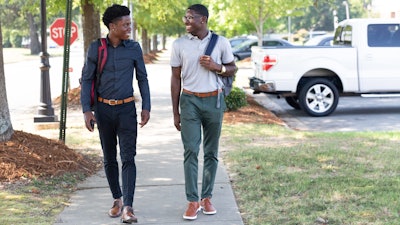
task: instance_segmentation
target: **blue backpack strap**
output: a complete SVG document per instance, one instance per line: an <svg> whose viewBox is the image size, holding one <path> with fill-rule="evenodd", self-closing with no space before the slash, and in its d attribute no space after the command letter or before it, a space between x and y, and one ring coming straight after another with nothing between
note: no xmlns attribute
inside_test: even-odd
<svg viewBox="0 0 400 225"><path fill-rule="evenodd" d="M210 40L206 49L205 54L206 55L210 56L216 44L218 37L218 35L213 32L212 31L212 35Z"/></svg>
<svg viewBox="0 0 400 225"><path fill-rule="evenodd" d="M212 33L212 34L209 42L207 47L205 51L205 55L206 55L210 56L216 44L218 39L218 35L213 32ZM220 95L218 94L217 104L216 107L219 108L220 108ZM219 90L218 80L218 76L216 73L216 79L217 87Z"/></svg>

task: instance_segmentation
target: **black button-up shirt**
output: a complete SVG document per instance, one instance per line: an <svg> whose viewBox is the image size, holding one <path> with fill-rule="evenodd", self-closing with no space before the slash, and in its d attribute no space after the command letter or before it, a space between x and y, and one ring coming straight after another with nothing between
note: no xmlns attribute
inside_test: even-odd
<svg viewBox="0 0 400 225"><path fill-rule="evenodd" d="M120 43L120 45L114 48L107 39L107 60L101 75L99 86L97 92L99 97L106 99L112 99L121 100L133 96L133 73L136 68L136 77L142 100L142 110L144 109L150 111L151 107L149 86L147 76L142 50L138 42L131 40L125 40ZM97 64L98 60L98 49L100 42L99 40L92 42L89 47L85 63L82 71L81 88L81 101L83 113L84 112L90 111L90 94L92 82L96 75Z"/></svg>

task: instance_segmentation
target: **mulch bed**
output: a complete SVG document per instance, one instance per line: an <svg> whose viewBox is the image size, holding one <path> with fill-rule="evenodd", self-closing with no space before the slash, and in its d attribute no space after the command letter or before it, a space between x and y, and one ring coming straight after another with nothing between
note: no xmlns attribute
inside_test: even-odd
<svg viewBox="0 0 400 225"><path fill-rule="evenodd" d="M79 153L60 142L32 134L21 131L15 131L11 139L8 141L0 143L0 182L4 181L8 182L24 178L35 178L50 177L64 174L65 173L73 173L77 172L89 175L98 170L98 163Z"/></svg>

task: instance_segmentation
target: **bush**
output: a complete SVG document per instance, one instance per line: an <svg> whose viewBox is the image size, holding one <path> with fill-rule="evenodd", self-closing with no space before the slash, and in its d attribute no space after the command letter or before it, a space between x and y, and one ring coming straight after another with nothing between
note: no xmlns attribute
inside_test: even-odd
<svg viewBox="0 0 400 225"><path fill-rule="evenodd" d="M13 47L16 48L20 48L22 45L22 35L20 35L20 32L16 30L13 30L10 35L10 41Z"/></svg>
<svg viewBox="0 0 400 225"><path fill-rule="evenodd" d="M3 48L8 48L12 47L12 45L10 39L10 33L12 32L6 29L2 30L3 34L2 32L3 42Z"/></svg>
<svg viewBox="0 0 400 225"><path fill-rule="evenodd" d="M227 110L232 111L236 110L242 107L247 105L247 101L246 94L243 90L237 87L233 87L229 95L225 97L225 101L227 108Z"/></svg>

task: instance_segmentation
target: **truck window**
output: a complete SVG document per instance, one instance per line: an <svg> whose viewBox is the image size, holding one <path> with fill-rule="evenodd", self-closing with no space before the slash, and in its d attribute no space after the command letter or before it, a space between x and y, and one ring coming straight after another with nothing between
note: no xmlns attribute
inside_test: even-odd
<svg viewBox="0 0 400 225"><path fill-rule="evenodd" d="M343 39L343 44L346 45L351 46L352 40L352 27L349 25L345 27L342 33L343 36L342 41Z"/></svg>
<svg viewBox="0 0 400 225"><path fill-rule="evenodd" d="M372 24L368 25L368 36L367 34L368 41L368 45L371 47L400 47L400 25L398 24Z"/></svg>
<svg viewBox="0 0 400 225"><path fill-rule="evenodd" d="M338 27L335 31L333 42L334 45L340 45L342 41L341 40L341 33L343 29L343 27Z"/></svg>
<svg viewBox="0 0 400 225"><path fill-rule="evenodd" d="M334 42L334 45L338 45L351 46L352 44L352 27L349 25L348 25L344 27L338 27L336 30L333 42Z"/></svg>
<svg viewBox="0 0 400 225"><path fill-rule="evenodd" d="M276 41L263 41L263 46L281 46L282 44L280 42Z"/></svg>

